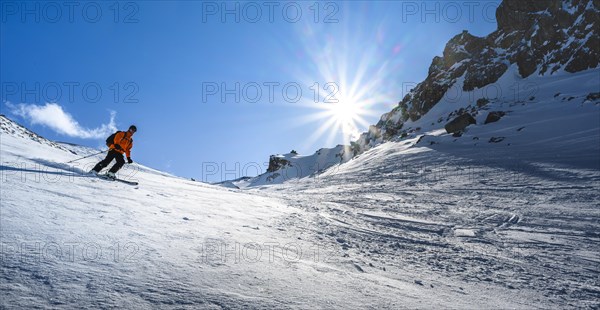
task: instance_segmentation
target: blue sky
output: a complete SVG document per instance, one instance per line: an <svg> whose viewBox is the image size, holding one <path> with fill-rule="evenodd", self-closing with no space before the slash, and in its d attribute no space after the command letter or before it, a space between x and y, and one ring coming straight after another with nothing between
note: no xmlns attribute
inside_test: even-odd
<svg viewBox="0 0 600 310"><path fill-rule="evenodd" d="M433 57L441 54L447 41L464 29L475 35L484 36L496 29L495 10L499 1L473 2L432 1L272 2L153 1L125 2L24 2L2 1L0 72L2 91L1 112L48 138L96 147L102 146L107 132L134 124L138 127L132 156L137 162L181 176L216 181L260 172L247 167L266 164L270 154L287 153L293 149L302 154L311 154L318 149L348 142L396 105L411 86L423 80ZM332 108L335 102L354 106L351 116Z"/></svg>

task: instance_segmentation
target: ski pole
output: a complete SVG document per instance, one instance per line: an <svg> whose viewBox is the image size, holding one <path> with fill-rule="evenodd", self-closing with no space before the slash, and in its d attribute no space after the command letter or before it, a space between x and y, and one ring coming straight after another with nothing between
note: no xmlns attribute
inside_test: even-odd
<svg viewBox="0 0 600 310"><path fill-rule="evenodd" d="M97 153L96 153L86 156L73 160L67 162L65 163L70 163L83 159L91 157L105 152L106 151L101 151Z"/></svg>

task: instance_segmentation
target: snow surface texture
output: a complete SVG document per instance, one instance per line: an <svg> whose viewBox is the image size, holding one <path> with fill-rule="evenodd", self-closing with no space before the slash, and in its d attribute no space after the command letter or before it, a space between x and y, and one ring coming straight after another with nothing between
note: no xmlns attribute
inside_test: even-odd
<svg viewBox="0 0 600 310"><path fill-rule="evenodd" d="M482 125L482 113L460 138L445 133L436 118L460 106L448 107L407 126L422 127L403 139L381 144L347 162L301 178L291 178L280 184L248 186L244 191L189 181L135 164L124 167L119 177L140 182L139 187L107 181L83 174L100 159L100 155L70 164L64 163L97 151L48 141L1 117L0 156L1 306L8 308L88 308L290 308L294 309L499 308L596 308L600 306L600 233L600 107L597 101L586 99L589 92L598 92L598 69L575 74L558 75L538 80L537 100L500 98L486 105L486 110L507 112L498 122ZM506 87L519 76L509 69Z"/></svg>

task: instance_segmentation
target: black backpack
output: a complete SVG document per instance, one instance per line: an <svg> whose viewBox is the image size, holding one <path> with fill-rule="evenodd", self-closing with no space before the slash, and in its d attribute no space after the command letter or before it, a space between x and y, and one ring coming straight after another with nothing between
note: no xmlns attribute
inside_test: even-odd
<svg viewBox="0 0 600 310"><path fill-rule="evenodd" d="M121 132L122 131L118 131L112 134L106 139L106 143L107 147L110 147L113 143L114 145L114 139L117 133Z"/></svg>

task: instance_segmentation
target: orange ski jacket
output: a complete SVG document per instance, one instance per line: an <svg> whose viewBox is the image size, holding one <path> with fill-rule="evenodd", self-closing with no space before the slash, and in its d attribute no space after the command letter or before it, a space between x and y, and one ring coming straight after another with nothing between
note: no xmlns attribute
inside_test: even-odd
<svg viewBox="0 0 600 310"><path fill-rule="evenodd" d="M127 157L130 157L130 152L133 145L133 140L131 134L127 131L121 131L117 133L116 132L113 143L109 148L118 152L122 154L125 153ZM121 149L116 148L116 145L120 145Z"/></svg>

